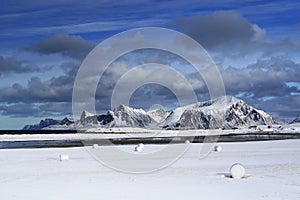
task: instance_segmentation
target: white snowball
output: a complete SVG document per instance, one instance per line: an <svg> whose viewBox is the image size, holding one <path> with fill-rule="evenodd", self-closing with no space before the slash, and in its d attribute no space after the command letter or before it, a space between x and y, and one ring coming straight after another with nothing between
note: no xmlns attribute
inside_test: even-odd
<svg viewBox="0 0 300 200"><path fill-rule="evenodd" d="M60 154L59 156L59 160L62 161L69 160L69 155L65 154Z"/></svg>
<svg viewBox="0 0 300 200"><path fill-rule="evenodd" d="M237 163L235 164L233 164L230 169L230 174L232 178L243 178L245 175L245 169L241 164Z"/></svg>
<svg viewBox="0 0 300 200"><path fill-rule="evenodd" d="M220 146L215 146L214 149L214 151L219 152L223 151L222 150L222 147Z"/></svg>
<svg viewBox="0 0 300 200"><path fill-rule="evenodd" d="M188 140L186 140L185 143L188 144L191 142Z"/></svg>
<svg viewBox="0 0 300 200"><path fill-rule="evenodd" d="M138 147L144 148L144 144L143 143L139 143L141 144L138 144Z"/></svg>
<svg viewBox="0 0 300 200"><path fill-rule="evenodd" d="M136 152L141 152L143 148L139 146L136 146L135 149Z"/></svg>
<svg viewBox="0 0 300 200"><path fill-rule="evenodd" d="M97 144L93 144L93 147L92 148L96 149L100 146Z"/></svg>

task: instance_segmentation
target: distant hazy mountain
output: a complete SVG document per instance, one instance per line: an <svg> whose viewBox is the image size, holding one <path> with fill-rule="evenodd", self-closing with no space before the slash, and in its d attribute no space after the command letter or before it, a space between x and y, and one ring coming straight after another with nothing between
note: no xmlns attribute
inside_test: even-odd
<svg viewBox="0 0 300 200"><path fill-rule="evenodd" d="M147 112L142 109L137 109L122 105L102 115L94 115L83 110L80 120L68 124L61 121L54 123L55 120L47 126L41 125L25 126L24 129L36 128L47 129L74 129L76 125L76 128L85 129L92 127L133 127L163 129L216 129L220 128L225 129L239 128L258 125L270 125L275 123L275 122L270 115L263 111L255 109L242 100L229 96L225 97L221 97L217 99L193 104L176 108L172 111L166 111L162 109L152 110Z"/></svg>
<svg viewBox="0 0 300 200"><path fill-rule="evenodd" d="M39 124L29 125L24 126L23 130L40 130L46 127L53 125L57 125L59 122L59 120L49 119L44 119L46 120L41 120Z"/></svg>
<svg viewBox="0 0 300 200"><path fill-rule="evenodd" d="M74 123L75 122L67 117L62 120L58 120L50 119L41 120L39 124L29 125L24 126L23 130L36 130L47 129L49 127L55 126L63 128L64 127L72 127L72 126Z"/></svg>
<svg viewBox="0 0 300 200"><path fill-rule="evenodd" d="M291 122L289 123L291 124L296 123L300 123L300 116L298 116Z"/></svg>

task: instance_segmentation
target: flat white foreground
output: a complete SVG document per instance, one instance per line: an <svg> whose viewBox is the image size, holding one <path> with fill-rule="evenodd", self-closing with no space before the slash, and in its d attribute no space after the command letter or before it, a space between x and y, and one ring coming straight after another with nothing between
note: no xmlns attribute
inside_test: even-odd
<svg viewBox="0 0 300 200"><path fill-rule="evenodd" d="M218 143L222 148L222 152L211 152L205 159L199 160L199 152L202 144L192 144L190 149L186 152L184 156L168 168L153 173L136 175L117 172L104 166L92 158L88 152L83 148L28 149L0 150L0 184L1 198L6 200L13 199L62 199L66 200L89 199L116 199L120 200L129 199L173 199L215 199L220 200L247 199L251 200L266 199L274 200L281 199L295 200L300 198L300 140L284 140L280 141L234 143ZM247 179L233 179L226 177L229 171L230 166L237 162L242 163L246 170ZM162 147L161 145L145 145L142 153ZM69 155L70 159L62 162L58 161L60 153ZM123 147L130 151L134 151L134 145ZM113 148L100 146L99 148Z"/></svg>

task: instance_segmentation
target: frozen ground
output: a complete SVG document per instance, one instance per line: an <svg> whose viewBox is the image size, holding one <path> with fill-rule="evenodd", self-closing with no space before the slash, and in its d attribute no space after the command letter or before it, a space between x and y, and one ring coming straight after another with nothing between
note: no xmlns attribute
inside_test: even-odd
<svg viewBox="0 0 300 200"><path fill-rule="evenodd" d="M234 143L218 143L223 148L223 152L212 152L205 159L199 160L198 157L201 144L192 144L190 148L181 159L166 169L147 174L138 175L121 173L105 167L93 159L84 148L46 149L30 149L0 150L0 184L1 198L6 200L13 199L70 199L74 200L81 199L116 199L121 200L132 199L209 199L226 200L243 199L256 200L263 199L276 200L283 199L292 200L300 199L300 140L284 140L280 141ZM232 179L225 176L228 172L230 166L237 162L242 163L246 169L246 174L250 177L243 179ZM62 162L58 161L58 156L63 153L70 155L70 160ZM146 145L144 151L154 150L163 146L151 145ZM121 147L133 152L134 146ZM113 148L111 147L99 147L103 148Z"/></svg>
<svg viewBox="0 0 300 200"><path fill-rule="evenodd" d="M199 135L197 136L216 135L222 135L229 134L234 131L224 130L187 130L183 131L169 130L151 130L135 128L126 129L125 127L121 129L116 129L112 131L108 129L96 129L101 133L95 133L93 128L92 131L84 133L64 134L18 134L14 135L12 134L8 134L0 135L0 141L15 141L38 140L71 140L78 139L76 140L95 139L118 138L146 137L163 137L186 136L194 136Z"/></svg>
<svg viewBox="0 0 300 200"><path fill-rule="evenodd" d="M286 133L296 133L296 134L300 133L300 123L295 124L277 125L273 127L269 128L266 126L258 126L257 129L252 129L244 128L246 129L226 130L215 129L203 130L153 130L138 128L92 128L83 133L65 134L4 134L0 135L0 141L16 141L39 140L84 140L88 139L121 138L144 137L164 137L187 136L199 136L220 135L235 134L239 134L258 133L256 134L265 133L271 133L269 132L278 133L282 133L283 135Z"/></svg>

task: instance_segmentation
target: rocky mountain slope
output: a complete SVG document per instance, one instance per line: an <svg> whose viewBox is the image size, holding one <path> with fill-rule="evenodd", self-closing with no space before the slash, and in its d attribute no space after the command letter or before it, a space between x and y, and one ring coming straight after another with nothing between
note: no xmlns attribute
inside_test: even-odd
<svg viewBox="0 0 300 200"><path fill-rule="evenodd" d="M217 99L204 102L199 102L195 104L189 105L184 107L180 107L171 112L171 113L166 120L164 127L174 129L172 128L183 129L216 129L220 128L225 129L239 128L257 125L265 125L274 124L275 122L270 115L263 111L255 109L242 100L236 98L234 97L229 96L223 97Z"/></svg>

